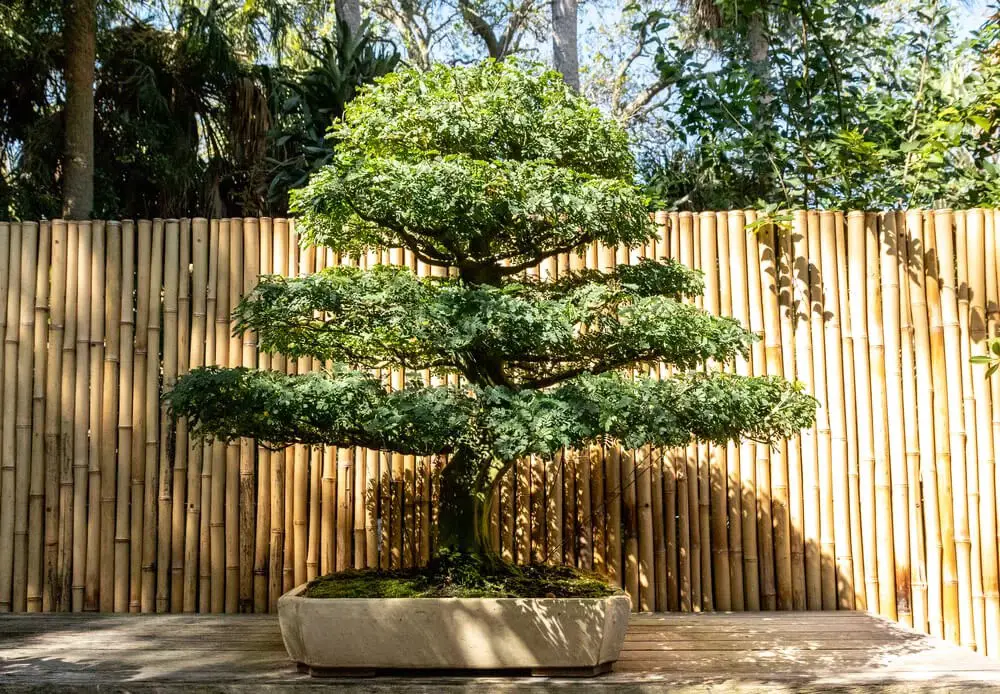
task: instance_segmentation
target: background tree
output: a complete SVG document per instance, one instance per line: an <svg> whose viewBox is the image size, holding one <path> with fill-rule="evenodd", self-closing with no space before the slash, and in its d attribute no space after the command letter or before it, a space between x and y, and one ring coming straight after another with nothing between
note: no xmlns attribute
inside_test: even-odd
<svg viewBox="0 0 1000 694"><path fill-rule="evenodd" d="M406 246L424 264L456 270L458 276L420 279L406 267L336 268L301 278L265 277L237 309L238 331L255 330L262 348L356 367L296 376L244 369L200 369L181 379L168 398L175 414L189 417L197 432L225 439L247 435L276 447L296 443L359 446L419 455L450 454L441 476L438 547L489 556L487 525L496 483L519 456L551 455L563 447L616 439L628 447L682 445L693 439L719 442L747 437L768 443L811 424L817 403L797 386L775 378L749 378L692 369L708 361L722 363L747 350L753 337L733 320L709 315L679 299L703 291L701 275L668 260L620 267L607 274L586 270L547 283L524 278L523 271L550 256L580 249L595 241L633 246L648 241L654 232L641 195L632 183L634 164L624 131L574 92L557 73L490 61L475 67L394 72L347 105L344 119L333 130L338 142L333 161L293 197L305 239L351 255L375 248ZM415 375L404 390L390 392L366 370L378 367L460 374L463 386L425 386ZM673 363L682 373L662 380L628 376L621 370L639 364Z"/></svg>
<svg viewBox="0 0 1000 694"><path fill-rule="evenodd" d="M68 0L65 9L65 33L66 49L65 72L66 104L64 113L65 127L65 167L63 185L63 216L70 219L87 219L93 208L94 180L94 87L96 52L96 12L94 0Z"/></svg>

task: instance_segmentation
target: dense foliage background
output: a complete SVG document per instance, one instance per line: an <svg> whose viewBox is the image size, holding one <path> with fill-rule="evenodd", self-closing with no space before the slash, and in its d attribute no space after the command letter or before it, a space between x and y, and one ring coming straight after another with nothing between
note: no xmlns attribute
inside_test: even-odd
<svg viewBox="0 0 1000 694"><path fill-rule="evenodd" d="M515 55L555 63L573 84L628 130L653 207L694 209L773 205L841 207L968 206L1000 203L997 145L1000 137L1000 39L997 16L967 37L969 7L942 0L681 0L672 3L611 0L551 3L576 15L554 24L548 0L303 0L117 0L95 3L94 168L93 217L287 214L289 193L333 156L325 131L360 86L404 63L421 69ZM0 218L56 217L63 211L67 47L65 3L60 0L7 0L0 4ZM549 46L568 32L580 67Z"/></svg>

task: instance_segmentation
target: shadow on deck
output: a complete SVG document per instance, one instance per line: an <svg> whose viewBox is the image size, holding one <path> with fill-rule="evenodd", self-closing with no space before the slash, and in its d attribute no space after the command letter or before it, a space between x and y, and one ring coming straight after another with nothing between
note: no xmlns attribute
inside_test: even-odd
<svg viewBox="0 0 1000 694"><path fill-rule="evenodd" d="M445 691L525 691L692 692L715 691L764 692L787 691L920 691L1000 689L1000 664L973 652L912 631L875 616L856 612L792 613L634 614L621 657L611 674L593 679L522 678L386 677L364 680L315 680L298 672L285 653L274 615L0 615L0 691L83 692L262 692L326 688L346 692L404 692L418 694Z"/></svg>

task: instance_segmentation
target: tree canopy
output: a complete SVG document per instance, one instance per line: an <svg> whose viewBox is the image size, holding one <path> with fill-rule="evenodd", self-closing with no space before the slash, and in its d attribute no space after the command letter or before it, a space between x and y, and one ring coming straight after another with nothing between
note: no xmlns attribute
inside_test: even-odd
<svg viewBox="0 0 1000 694"><path fill-rule="evenodd" d="M446 545L482 551L484 539L478 529L494 483L516 458L529 454L550 455L562 447L616 441L628 446L676 446L695 439L718 442L747 438L770 443L812 424L817 403L796 384L773 378L734 376L697 368L746 354L753 337L733 320L710 315L681 300L703 290L701 275L669 260L649 260L609 272L572 272L551 283L525 277L524 269L540 260L597 242L637 246L655 235L643 198L632 183L633 161L623 131L567 86L557 73L510 61L488 61L470 68L395 71L351 102L337 127L334 159L293 198L306 239L346 254L402 244L427 263L455 268L455 277L419 278L408 268L381 266L365 270L343 266L298 278L265 277L236 309L237 330L257 332L261 348L343 364L329 373L292 376L241 369L199 369L182 378L169 397L174 413L189 417L196 431L224 439L247 435L273 446L301 443L367 447L414 454L452 454L442 476L442 526ZM460 375L462 385L434 385L412 378L406 388L390 392L368 369L395 368ZM639 364L675 366L675 376L659 379L630 372Z"/></svg>

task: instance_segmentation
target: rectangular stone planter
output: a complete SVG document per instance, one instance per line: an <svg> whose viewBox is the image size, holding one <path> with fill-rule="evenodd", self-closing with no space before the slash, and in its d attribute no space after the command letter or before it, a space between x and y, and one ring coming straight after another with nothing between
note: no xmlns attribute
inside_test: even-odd
<svg viewBox="0 0 1000 694"><path fill-rule="evenodd" d="M622 595L605 598L514 598L320 599L303 597L306 586L301 585L278 599L278 615L284 643L291 658L315 675L354 675L396 670L517 670L542 675L592 675L608 671L618 656L624 640L630 609L630 599Z"/></svg>

